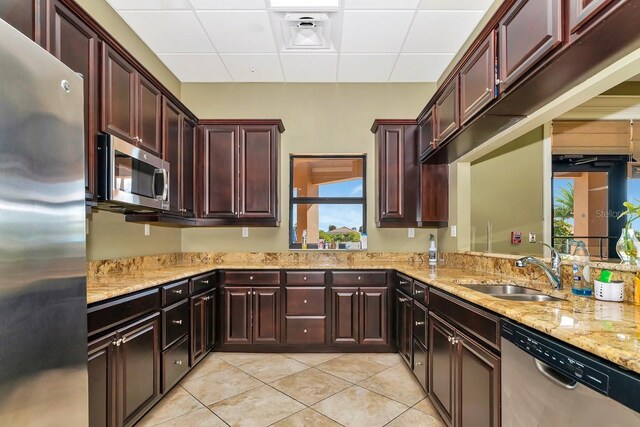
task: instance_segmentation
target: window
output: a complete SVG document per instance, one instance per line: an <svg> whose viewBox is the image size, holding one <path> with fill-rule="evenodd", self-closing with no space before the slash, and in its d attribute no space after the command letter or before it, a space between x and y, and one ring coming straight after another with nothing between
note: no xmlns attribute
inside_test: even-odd
<svg viewBox="0 0 640 427"><path fill-rule="evenodd" d="M306 249L349 249L353 250L361 248L361 235L366 232L366 176L365 171L366 155L338 155L317 156L312 155L292 155L290 161L290 234L289 245L290 249L302 249L306 242Z"/></svg>

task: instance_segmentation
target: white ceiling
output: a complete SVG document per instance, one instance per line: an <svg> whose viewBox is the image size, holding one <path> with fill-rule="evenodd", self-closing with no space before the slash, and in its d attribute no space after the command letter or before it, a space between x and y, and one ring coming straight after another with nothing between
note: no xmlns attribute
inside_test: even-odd
<svg viewBox="0 0 640 427"><path fill-rule="evenodd" d="M313 7L272 7L271 0L106 0L182 82L436 82L494 0L277 0L279 4L317 5ZM331 48L324 50L285 50L280 23L284 14L293 12L320 12L328 14L331 19Z"/></svg>

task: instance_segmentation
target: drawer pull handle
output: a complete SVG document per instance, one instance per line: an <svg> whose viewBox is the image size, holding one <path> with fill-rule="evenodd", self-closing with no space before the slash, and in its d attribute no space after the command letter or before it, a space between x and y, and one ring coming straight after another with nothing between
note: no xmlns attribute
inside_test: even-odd
<svg viewBox="0 0 640 427"><path fill-rule="evenodd" d="M175 289L171 291L176 294L181 295L183 291L182 289Z"/></svg>
<svg viewBox="0 0 640 427"><path fill-rule="evenodd" d="M418 366L422 366L424 364L420 362L416 362L417 367Z"/></svg>
<svg viewBox="0 0 640 427"><path fill-rule="evenodd" d="M173 320L172 323L178 325L182 325L183 321L181 320Z"/></svg>
<svg viewBox="0 0 640 427"><path fill-rule="evenodd" d="M425 324L425 322L423 321L416 321L415 324L415 326L424 326Z"/></svg>
<svg viewBox="0 0 640 427"><path fill-rule="evenodd" d="M204 284L209 284L209 280L202 280L201 282Z"/></svg>
<svg viewBox="0 0 640 427"><path fill-rule="evenodd" d="M175 360L174 363L176 365L181 365L184 363L180 360Z"/></svg>
<svg viewBox="0 0 640 427"><path fill-rule="evenodd" d="M424 294L424 290L415 290L414 293L414 295Z"/></svg>
<svg viewBox="0 0 640 427"><path fill-rule="evenodd" d="M307 329L304 329L303 333L304 332L306 334L308 332Z"/></svg>
<svg viewBox="0 0 640 427"><path fill-rule="evenodd" d="M407 281L402 281L402 280L399 282L400 286L408 285L410 283Z"/></svg>

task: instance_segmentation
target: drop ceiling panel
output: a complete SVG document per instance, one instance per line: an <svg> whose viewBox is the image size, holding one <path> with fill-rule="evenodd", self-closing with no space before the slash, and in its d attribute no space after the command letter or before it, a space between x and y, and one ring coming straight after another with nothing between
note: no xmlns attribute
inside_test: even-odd
<svg viewBox="0 0 640 427"><path fill-rule="evenodd" d="M260 10L265 8L265 0L231 0L233 1L225 0L189 0L194 9L199 10L234 10L251 9Z"/></svg>
<svg viewBox="0 0 640 427"><path fill-rule="evenodd" d="M385 53L398 52L402 45L414 15L414 11L345 11L341 44L342 52L355 53L366 53L370 52Z"/></svg>
<svg viewBox="0 0 640 427"><path fill-rule="evenodd" d="M450 54L409 54L400 54L397 63L389 81L396 82L432 82L437 81L450 62L454 55Z"/></svg>
<svg viewBox="0 0 640 427"><path fill-rule="evenodd" d="M152 50L157 53L169 53L214 52L213 47L192 11L121 11L120 13L123 18Z"/></svg>
<svg viewBox="0 0 640 427"><path fill-rule="evenodd" d="M349 9L408 9L412 10L416 8L420 0L344 0L344 9Z"/></svg>
<svg viewBox="0 0 640 427"><path fill-rule="evenodd" d="M498 0L421 0L419 7L421 9L428 9L435 10L433 9L450 10L481 10L486 11L494 1L500 1Z"/></svg>
<svg viewBox="0 0 640 427"><path fill-rule="evenodd" d="M343 82L386 82L388 81L398 56L395 54L343 54L340 58L338 77L338 81Z"/></svg>
<svg viewBox="0 0 640 427"><path fill-rule="evenodd" d="M205 82L209 81L224 82L230 82L231 78L218 54L158 54L160 58L180 81L185 82Z"/></svg>
<svg viewBox="0 0 640 427"><path fill-rule="evenodd" d="M311 53L307 54L282 54L280 57L286 81L297 82L334 82L336 79L338 58L338 54L320 54Z"/></svg>
<svg viewBox="0 0 640 427"><path fill-rule="evenodd" d="M428 53L456 53L480 20L483 14L482 12L472 11L419 11L408 34L403 50L403 52ZM452 28L459 28L459 31L451 31Z"/></svg>
<svg viewBox="0 0 640 427"><path fill-rule="evenodd" d="M284 80L278 55L276 54L221 54L220 56L230 73L233 80L240 82L283 82Z"/></svg>
<svg viewBox="0 0 640 427"><path fill-rule="evenodd" d="M228 53L252 53L275 52L276 47L267 11L199 11L196 12L206 31L218 51Z"/></svg>
<svg viewBox="0 0 640 427"><path fill-rule="evenodd" d="M117 10L162 10L185 9L191 9L191 5L188 0L111 0L107 0L112 7Z"/></svg>

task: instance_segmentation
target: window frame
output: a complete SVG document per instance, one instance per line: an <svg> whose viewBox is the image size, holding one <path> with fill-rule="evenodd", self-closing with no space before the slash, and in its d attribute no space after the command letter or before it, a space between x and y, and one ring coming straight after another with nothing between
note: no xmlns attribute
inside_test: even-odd
<svg viewBox="0 0 640 427"><path fill-rule="evenodd" d="M294 234L293 211L295 204L347 204L356 205L361 204L363 213L362 234L367 234L367 166L367 153L360 154L290 154L289 159L289 250L298 250L292 247L294 243L292 239ZM362 159L362 184L363 188L361 197L294 197L294 160L300 158L311 159ZM343 252L346 249L338 249Z"/></svg>

